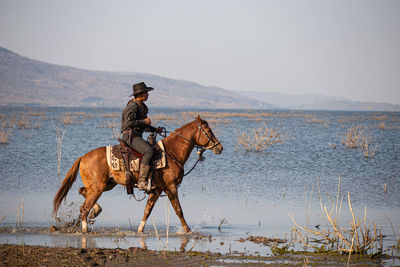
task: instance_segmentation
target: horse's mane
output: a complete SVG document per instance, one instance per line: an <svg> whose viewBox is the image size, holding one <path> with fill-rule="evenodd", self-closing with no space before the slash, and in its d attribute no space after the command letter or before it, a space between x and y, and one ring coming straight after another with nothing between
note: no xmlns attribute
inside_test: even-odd
<svg viewBox="0 0 400 267"><path fill-rule="evenodd" d="M174 132L181 133L187 128L197 121L197 118L191 122L188 123L184 125L179 128L175 129ZM207 122L201 119L200 118L201 123L206 123L207 125ZM171 137L171 135L170 135L166 137L165 140L168 140L169 137ZM172 135L172 137L173 136L175 135Z"/></svg>
<svg viewBox="0 0 400 267"><path fill-rule="evenodd" d="M181 127L174 130L176 132L180 132L195 122L195 120L193 121L188 123L182 126Z"/></svg>

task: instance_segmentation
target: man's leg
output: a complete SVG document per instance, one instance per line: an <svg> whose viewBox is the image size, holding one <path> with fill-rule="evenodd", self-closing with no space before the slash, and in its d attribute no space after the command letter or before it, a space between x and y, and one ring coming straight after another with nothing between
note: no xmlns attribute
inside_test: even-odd
<svg viewBox="0 0 400 267"><path fill-rule="evenodd" d="M138 185L138 189L142 190L146 190L147 186L147 179L150 169L150 161L153 155L153 150L149 144L140 137L134 137L132 140L132 148L139 152L143 154L142 162L141 163L139 172Z"/></svg>

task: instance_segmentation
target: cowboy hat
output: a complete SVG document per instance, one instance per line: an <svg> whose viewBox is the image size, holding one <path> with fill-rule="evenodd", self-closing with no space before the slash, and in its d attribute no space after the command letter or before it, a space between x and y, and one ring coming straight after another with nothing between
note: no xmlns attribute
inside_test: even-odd
<svg viewBox="0 0 400 267"><path fill-rule="evenodd" d="M147 92L155 89L151 87L147 87L147 85L143 82L139 82L141 83L134 84L133 87L133 94L129 96L135 96L141 93Z"/></svg>

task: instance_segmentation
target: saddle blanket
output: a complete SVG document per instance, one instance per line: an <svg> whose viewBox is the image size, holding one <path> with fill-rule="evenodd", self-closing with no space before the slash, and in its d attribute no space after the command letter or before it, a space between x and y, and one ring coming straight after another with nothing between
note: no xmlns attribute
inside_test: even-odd
<svg viewBox="0 0 400 267"><path fill-rule="evenodd" d="M107 162L109 166L112 170L119 171L125 171L123 159L120 159L114 156L113 151L113 146L109 145L110 146L106 146L106 154ZM154 167L154 169L158 169L163 168L166 166L166 158L164 150L164 146L161 140L160 139L157 143L157 144L161 149L161 156L154 159L154 156L152 160L152 164ZM139 169L141 158L136 158L135 160L131 160L129 163L130 170L131 172L135 172L139 171ZM159 153L155 153L156 156Z"/></svg>

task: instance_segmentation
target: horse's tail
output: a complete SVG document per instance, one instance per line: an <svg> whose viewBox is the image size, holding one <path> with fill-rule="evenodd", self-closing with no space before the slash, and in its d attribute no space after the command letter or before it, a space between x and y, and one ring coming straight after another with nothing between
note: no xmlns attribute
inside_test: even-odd
<svg viewBox="0 0 400 267"><path fill-rule="evenodd" d="M62 184L54 198L53 203L53 215L56 215L58 210L61 203L66 197L70 189L75 181L76 180L80 164L82 157L79 157L74 163L71 168L66 175L62 183Z"/></svg>

